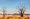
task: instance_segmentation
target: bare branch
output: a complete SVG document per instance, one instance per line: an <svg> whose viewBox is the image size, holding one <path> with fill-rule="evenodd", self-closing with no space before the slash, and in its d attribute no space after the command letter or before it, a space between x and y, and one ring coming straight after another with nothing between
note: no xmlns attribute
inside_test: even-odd
<svg viewBox="0 0 30 19"><path fill-rule="evenodd" d="M21 14L22 17L26 9L24 4L23 7L20 3L21 9L18 5L18 8L19 12L18 10L19 14ZM20 13L20 11L21 11L21 12Z"/></svg>

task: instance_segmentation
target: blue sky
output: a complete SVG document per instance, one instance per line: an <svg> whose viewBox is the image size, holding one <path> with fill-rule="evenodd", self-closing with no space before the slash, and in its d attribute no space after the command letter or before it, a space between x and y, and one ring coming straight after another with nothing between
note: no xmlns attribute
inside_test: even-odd
<svg viewBox="0 0 30 19"><path fill-rule="evenodd" d="M25 7L27 8L27 12L29 12L30 14L30 0L0 0L0 9L3 9L1 8L6 7L8 12L10 13L11 11L14 12L15 12L16 8L16 6L20 5L19 4L25 3L27 5ZM21 2L22 2L23 3L21 3Z"/></svg>

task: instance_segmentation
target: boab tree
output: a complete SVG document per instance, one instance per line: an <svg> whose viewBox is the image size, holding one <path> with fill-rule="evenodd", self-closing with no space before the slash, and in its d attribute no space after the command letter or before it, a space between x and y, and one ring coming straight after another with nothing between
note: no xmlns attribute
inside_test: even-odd
<svg viewBox="0 0 30 19"><path fill-rule="evenodd" d="M22 18L24 13L25 12L26 8L25 8L25 5L24 6L20 5L20 7L18 6L18 11L20 16L21 15ZM21 8L20 8L21 7Z"/></svg>

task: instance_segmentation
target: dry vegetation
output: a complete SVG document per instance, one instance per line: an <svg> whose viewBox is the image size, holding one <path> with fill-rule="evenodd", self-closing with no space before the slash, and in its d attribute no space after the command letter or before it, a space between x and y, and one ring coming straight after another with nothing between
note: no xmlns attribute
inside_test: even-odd
<svg viewBox="0 0 30 19"><path fill-rule="evenodd" d="M26 16L22 17L18 15L19 16L15 15L13 16L5 16L5 19L30 19L30 17ZM0 19L3 19L3 17L4 16L0 15Z"/></svg>

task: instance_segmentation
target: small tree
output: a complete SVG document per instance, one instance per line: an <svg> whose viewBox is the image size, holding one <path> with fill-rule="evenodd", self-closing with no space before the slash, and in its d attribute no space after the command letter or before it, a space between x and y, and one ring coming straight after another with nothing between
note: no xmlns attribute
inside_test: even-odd
<svg viewBox="0 0 30 19"><path fill-rule="evenodd" d="M5 11L6 13L6 8L4 6L3 9L3 19L5 19L5 13L6 15Z"/></svg>

